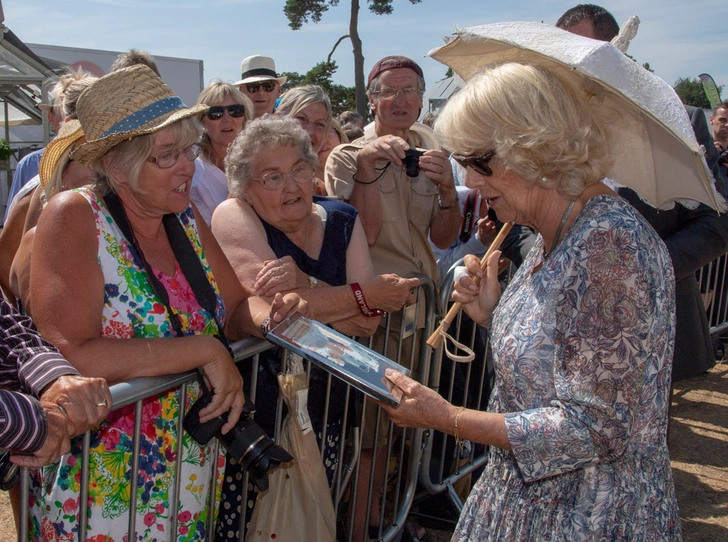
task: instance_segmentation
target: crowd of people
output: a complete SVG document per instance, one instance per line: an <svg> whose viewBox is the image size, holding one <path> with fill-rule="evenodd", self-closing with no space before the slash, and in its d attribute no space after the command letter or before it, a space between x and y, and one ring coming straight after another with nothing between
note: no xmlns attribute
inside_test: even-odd
<svg viewBox="0 0 728 542"><path fill-rule="evenodd" d="M178 417L210 389L211 401L200 413L201 423L226 415L222 434L233 429L250 394L256 395L256 422L273 437L283 356L278 349L262 353L256 375L248 363L234 364L228 341L264 336L280 321L298 311L408 366L412 374L387 373L405 395L397 408L365 399L358 477L350 521L357 542L382 526L380 499L366 499L385 490L388 464L383 459L390 418L397 426L430 428L490 447L486 469L471 490L453 540L680 540L681 528L666 442L671 382L707 371L716 361L696 271L728 250L728 219L704 205L656 211L628 188L615 191L602 181L615 157L605 116L568 77L528 63L510 62L489 66L467 81L438 114L420 124L426 80L419 64L399 54L378 60L368 72L367 91L372 123L353 111L335 114L325 89L315 85L287 88L271 57L255 55L243 59L239 82L211 82L190 108L165 84L151 56L132 49L100 79L80 71L61 76L44 108L57 137L18 165L0 241L1 335L0 441L14 464L30 467L30 540L66 540L79 533L83 433L90 432L87 534L89 540L121 540L127 532L133 486L138 539L202 540L215 523L214 540L241 540L258 492L241 501L243 467L236 457L216 456L213 443L201 444L178 428ZM453 404L419 382L425 320L419 275L437 284L462 262L468 273L456 282L454 296L483 337L480 363L487 359L496 380L489 404ZM347 401L345 383L313 367L307 406L330 485L340 453ZM108 386L140 377L174 374L197 369L203 380L143 400L139 473L129 473L129 460L134 452L134 405L113 410ZM707 122L702 110L687 109L719 190L726 194L728 103L723 102ZM604 8L582 4L564 14L556 26L587 38L610 42L620 27ZM482 269L480 259L505 221L515 225ZM516 273L503 293L498 277L506 262ZM427 536L415 529L407 535L417 541ZM414 174L405 165L416 150Z"/></svg>

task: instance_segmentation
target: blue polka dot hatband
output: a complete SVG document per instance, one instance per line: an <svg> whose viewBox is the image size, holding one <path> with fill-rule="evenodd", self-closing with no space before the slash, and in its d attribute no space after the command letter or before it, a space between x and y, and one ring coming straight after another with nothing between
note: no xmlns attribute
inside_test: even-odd
<svg viewBox="0 0 728 542"><path fill-rule="evenodd" d="M73 151L72 158L90 167L117 144L141 135L151 134L180 120L206 112L209 106L199 105L188 108L178 96L147 66L138 65L112 72L99 79L82 93L77 103L77 114L87 141Z"/></svg>

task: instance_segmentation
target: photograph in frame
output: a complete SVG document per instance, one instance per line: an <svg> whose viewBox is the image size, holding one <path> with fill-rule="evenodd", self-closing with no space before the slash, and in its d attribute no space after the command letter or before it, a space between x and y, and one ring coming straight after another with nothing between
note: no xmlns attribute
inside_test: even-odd
<svg viewBox="0 0 728 542"><path fill-rule="evenodd" d="M374 351L326 326L299 313L296 313L284 320L267 334L268 340L301 356L357 388L371 397L393 406L397 406L402 396L401 390L392 384L385 376L386 369L391 368L409 376L410 370Z"/></svg>

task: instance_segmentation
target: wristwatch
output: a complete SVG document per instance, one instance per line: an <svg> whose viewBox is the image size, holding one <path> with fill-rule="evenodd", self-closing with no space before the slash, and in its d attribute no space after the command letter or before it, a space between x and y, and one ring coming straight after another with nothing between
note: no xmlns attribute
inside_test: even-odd
<svg viewBox="0 0 728 542"><path fill-rule="evenodd" d="M316 288L318 285L318 280L314 277L309 275L308 278L308 287L311 288Z"/></svg>

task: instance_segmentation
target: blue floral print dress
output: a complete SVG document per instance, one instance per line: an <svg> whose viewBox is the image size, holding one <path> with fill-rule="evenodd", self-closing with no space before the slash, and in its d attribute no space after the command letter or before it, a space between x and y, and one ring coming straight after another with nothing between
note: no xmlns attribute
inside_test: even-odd
<svg viewBox="0 0 728 542"><path fill-rule="evenodd" d="M224 456L214 454L213 446L200 446L184 431L182 455L178 457L176 450L178 407L180 400L180 388L143 400L136 517L136 541L204 541L207 532L210 491L215 490L219 499L222 477L218 476L218 487L211 487L210 480L215 465L224 467ZM98 247L98 261L105 278L104 306L101 325L102 337L118 339L176 337L164 308L154 293L144 270L133 257L128 244L103 203L90 188L77 189L88 200L96 220ZM107 419L91 432L87 534L89 542L133 542L127 539L134 410L134 404L111 412ZM78 540L79 526L79 498L82 462L82 436L72 440L71 452L56 463L31 472L29 539L47 542ZM213 316L198 305L178 266L176 275L166 280L172 308L178 313L185 334L216 334L218 329ZM203 253L191 207L178 216L203 266L205 272L217 295L217 320L224 326L224 307L214 278ZM197 383L188 385L185 401L187 408L197 399L199 389ZM176 533L171 533L171 504L175 498L178 502ZM175 474L177 461L181 461L180 495L175 495ZM187 303L180 301L180 290L189 290ZM180 277L187 288L179 288Z"/></svg>
<svg viewBox="0 0 728 542"><path fill-rule="evenodd" d="M669 253L657 234L629 204L619 197L600 195L589 201L548 260L543 261L543 238L539 239L502 297L492 317L492 344L497 382L488 410L504 414L511 451L491 447L487 467L469 496L452 540L462 541L529 540L557 541L602 540L681 540L681 531L666 440L671 367L674 337L674 274Z"/></svg>

